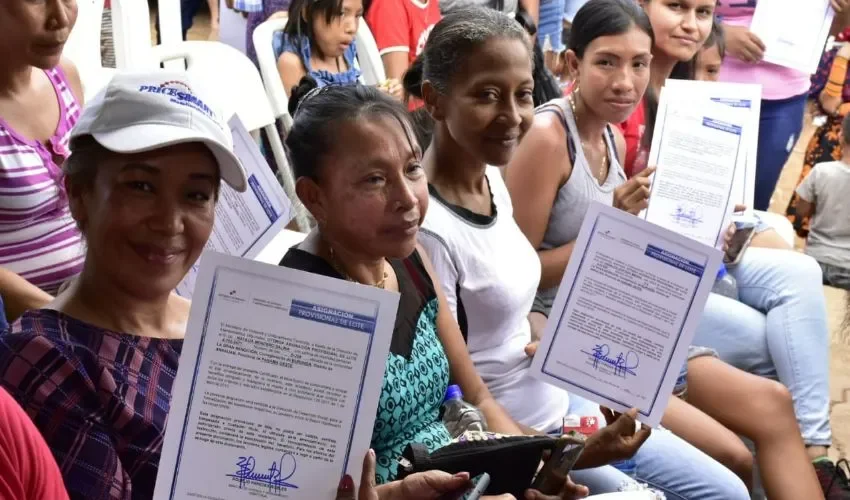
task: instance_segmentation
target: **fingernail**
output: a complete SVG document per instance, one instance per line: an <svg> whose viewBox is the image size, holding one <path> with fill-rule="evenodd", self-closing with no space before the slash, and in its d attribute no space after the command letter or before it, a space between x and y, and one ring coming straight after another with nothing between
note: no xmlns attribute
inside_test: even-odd
<svg viewBox="0 0 850 500"><path fill-rule="evenodd" d="M369 449L368 453L369 453L370 458L375 458L375 451L373 449Z"/></svg>
<svg viewBox="0 0 850 500"><path fill-rule="evenodd" d="M469 478L469 473L465 472L461 472L454 475L453 478L462 478L466 479Z"/></svg>
<svg viewBox="0 0 850 500"><path fill-rule="evenodd" d="M354 482L351 476L347 475L342 478L339 487L339 489L343 491L354 491Z"/></svg>

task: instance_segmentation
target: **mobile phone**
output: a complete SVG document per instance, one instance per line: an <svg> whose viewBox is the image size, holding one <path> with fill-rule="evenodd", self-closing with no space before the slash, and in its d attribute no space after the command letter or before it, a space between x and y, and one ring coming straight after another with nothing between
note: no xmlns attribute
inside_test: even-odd
<svg viewBox="0 0 850 500"><path fill-rule="evenodd" d="M756 229L755 224L751 224L747 222L736 222L736 230L724 255L723 262L728 266L733 266L739 264L744 252L753 239Z"/></svg>
<svg viewBox="0 0 850 500"><path fill-rule="evenodd" d="M486 491L490 483L490 477L488 473L483 473L471 479L469 487L462 492L455 492L441 497L441 500L478 500Z"/></svg>
<svg viewBox="0 0 850 500"><path fill-rule="evenodd" d="M585 440L579 437L571 436L564 436L559 438L555 448L551 455L537 475L531 487L544 494L551 495L558 494L563 487L566 476L578 460L585 446Z"/></svg>

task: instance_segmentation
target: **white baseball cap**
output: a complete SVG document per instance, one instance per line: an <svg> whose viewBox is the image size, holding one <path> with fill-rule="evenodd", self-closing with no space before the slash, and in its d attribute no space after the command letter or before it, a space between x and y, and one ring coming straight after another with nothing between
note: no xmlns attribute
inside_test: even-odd
<svg viewBox="0 0 850 500"><path fill-rule="evenodd" d="M71 133L71 139L85 135L92 135L97 142L105 148L116 153L128 154L145 152L177 144L200 142L209 148L218 162L221 178L237 191L242 192L247 188L246 174L239 159L233 152L233 139L229 128L223 121L219 112L213 108L212 99L198 94L187 73L155 70L142 73L134 72L120 72L114 76L104 89L86 104L78 121Z"/></svg>

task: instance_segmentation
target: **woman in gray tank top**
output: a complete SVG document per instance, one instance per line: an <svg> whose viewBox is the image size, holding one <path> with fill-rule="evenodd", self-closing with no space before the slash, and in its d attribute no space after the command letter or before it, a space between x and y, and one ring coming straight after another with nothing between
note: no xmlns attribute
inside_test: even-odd
<svg viewBox="0 0 850 500"><path fill-rule="evenodd" d="M566 61L577 81L570 95L539 108L531 129L519 147L506 171L506 181L514 206L514 217L525 235L537 249L542 266L541 288L534 310L547 315L571 256L574 243L588 207L594 201L609 204L635 214L647 206L651 168L627 181L618 160L625 155L625 139L609 124L623 122L639 104L650 81L650 52L646 43L646 32L627 25L619 28L589 19L578 20L597 2L590 2L580 10L575 20ZM817 484L808 461L788 391L776 382L738 370L709 355L687 362L688 402L672 397L662 423L669 429L733 470L750 486L752 479L752 456L735 434L744 435L755 442L763 485L770 499L818 498ZM796 463L795 474L788 475L788 459Z"/></svg>

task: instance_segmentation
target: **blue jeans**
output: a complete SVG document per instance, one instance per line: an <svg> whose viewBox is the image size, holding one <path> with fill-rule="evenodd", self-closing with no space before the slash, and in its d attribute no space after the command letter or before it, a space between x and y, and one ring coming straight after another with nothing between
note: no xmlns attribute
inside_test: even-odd
<svg viewBox="0 0 850 500"><path fill-rule="evenodd" d="M633 458L637 465L636 480L664 493L668 500L746 500L750 498L746 486L734 473L699 450L667 430L660 428L655 430ZM593 494L599 494L617 492L622 484L630 478L611 465L597 468L572 471L570 475L576 483L586 485ZM597 405L571 393L569 413L582 416L598 416L603 427L605 421Z"/></svg>
<svg viewBox="0 0 850 500"><path fill-rule="evenodd" d="M783 168L788 159L793 148L799 138L802 129L807 94L802 95L782 100L763 100L761 106L760 123L755 186L754 210L767 210L774 191Z"/></svg>
<svg viewBox="0 0 850 500"><path fill-rule="evenodd" d="M803 440L807 445L828 446L832 443L829 419L829 335L820 268L814 258L792 251L751 247L747 249L739 265L729 270L738 283L740 302L714 294L710 295L693 343L714 348L722 360L742 370L777 380L787 387L791 393Z"/></svg>
<svg viewBox="0 0 850 500"><path fill-rule="evenodd" d="M562 42L563 22L563 16L565 0L540 0L539 7L539 18L537 35L538 43L542 49L546 47L546 41L547 37L549 41L549 49L554 52L559 53L564 50L564 46Z"/></svg>

